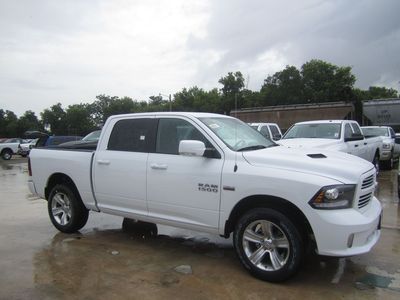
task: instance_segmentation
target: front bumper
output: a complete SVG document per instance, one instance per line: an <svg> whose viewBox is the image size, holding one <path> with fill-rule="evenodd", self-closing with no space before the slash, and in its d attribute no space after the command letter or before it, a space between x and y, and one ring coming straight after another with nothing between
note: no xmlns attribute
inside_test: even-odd
<svg viewBox="0 0 400 300"><path fill-rule="evenodd" d="M369 252L379 239L380 235L380 226L382 210L380 203L374 196L369 205L368 209L363 212L355 209L317 211L318 217L312 226L317 245L317 252L321 255L343 257L361 254Z"/></svg>
<svg viewBox="0 0 400 300"><path fill-rule="evenodd" d="M386 161L391 159L392 157L392 152L391 150L389 151L382 151L380 158L380 161Z"/></svg>

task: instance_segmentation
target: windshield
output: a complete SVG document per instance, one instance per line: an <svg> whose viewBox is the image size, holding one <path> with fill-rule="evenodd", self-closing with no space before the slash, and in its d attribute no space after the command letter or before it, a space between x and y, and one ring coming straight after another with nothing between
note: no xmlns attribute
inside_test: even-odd
<svg viewBox="0 0 400 300"><path fill-rule="evenodd" d="M384 136L388 137L389 135L388 130L385 128L369 128L363 127L362 129L364 136Z"/></svg>
<svg viewBox="0 0 400 300"><path fill-rule="evenodd" d="M98 141L100 136L101 130L96 131L92 132L85 136L82 140L85 141Z"/></svg>
<svg viewBox="0 0 400 300"><path fill-rule="evenodd" d="M255 150L269 147L278 145L273 142L265 137L257 131L252 128L247 124L237 119L231 118L223 118L214 117L210 118L200 118L200 120L218 136L228 147L234 151L244 151Z"/></svg>
<svg viewBox="0 0 400 300"><path fill-rule="evenodd" d="M332 139L340 139L340 132L341 124L337 123L336 124L326 123L316 124L297 124L293 126L288 130L283 139L302 138L311 138Z"/></svg>

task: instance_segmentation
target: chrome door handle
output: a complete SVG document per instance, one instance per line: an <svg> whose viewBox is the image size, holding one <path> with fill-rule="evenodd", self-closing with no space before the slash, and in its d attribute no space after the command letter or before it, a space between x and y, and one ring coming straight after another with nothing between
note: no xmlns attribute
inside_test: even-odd
<svg viewBox="0 0 400 300"><path fill-rule="evenodd" d="M110 161L108 160L97 160L97 163L101 165L109 165L110 163Z"/></svg>
<svg viewBox="0 0 400 300"><path fill-rule="evenodd" d="M150 163L150 167L153 169L160 170L165 170L169 167L165 164L161 164L153 163L151 165Z"/></svg>

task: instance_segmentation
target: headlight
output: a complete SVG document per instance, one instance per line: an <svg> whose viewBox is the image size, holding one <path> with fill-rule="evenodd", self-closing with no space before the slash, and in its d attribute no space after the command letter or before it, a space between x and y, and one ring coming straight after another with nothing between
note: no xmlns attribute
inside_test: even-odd
<svg viewBox="0 0 400 300"><path fill-rule="evenodd" d="M318 209L343 209L352 207L356 186L357 185L334 185L332 186L327 186L322 188L312 199L309 203L313 208Z"/></svg>
<svg viewBox="0 0 400 300"><path fill-rule="evenodd" d="M390 148L391 150L391 144L387 143L383 143L383 149L389 150Z"/></svg>

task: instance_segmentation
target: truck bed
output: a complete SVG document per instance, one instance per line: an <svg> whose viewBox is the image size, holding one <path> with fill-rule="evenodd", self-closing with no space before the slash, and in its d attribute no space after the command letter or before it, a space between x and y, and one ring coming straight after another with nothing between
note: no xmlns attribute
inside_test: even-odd
<svg viewBox="0 0 400 300"><path fill-rule="evenodd" d="M56 148L36 148L30 153L31 167L35 176L35 181L37 192L42 198L47 198L43 193L48 181L51 180L52 176L57 176L57 174L65 174L73 180L80 193L82 200L88 208L98 211L93 193L93 186L91 178L92 166L92 162L95 150L83 149L68 149L60 147Z"/></svg>

